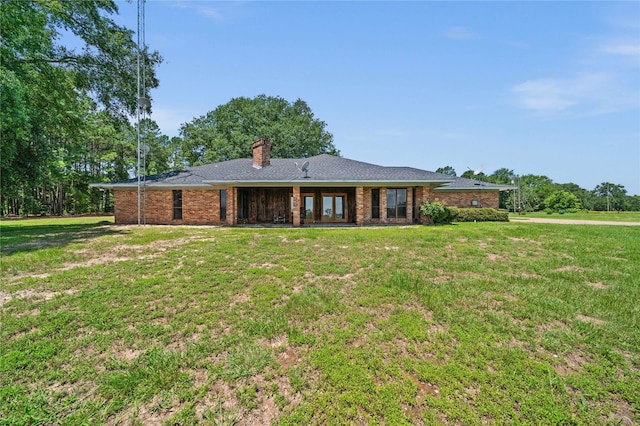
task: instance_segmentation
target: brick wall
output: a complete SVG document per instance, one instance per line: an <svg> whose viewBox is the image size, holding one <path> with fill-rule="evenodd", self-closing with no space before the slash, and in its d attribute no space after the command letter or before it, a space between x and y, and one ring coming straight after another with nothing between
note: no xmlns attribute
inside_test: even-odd
<svg viewBox="0 0 640 426"><path fill-rule="evenodd" d="M149 224L220 224L220 210L219 206L220 196L220 190L182 190L182 220L173 220L173 190L146 190L146 201L143 193L141 204L143 211L141 215L141 222ZM137 224L137 190L114 190L115 218L117 224ZM146 214L144 214L144 207L146 203Z"/></svg>
<svg viewBox="0 0 640 426"><path fill-rule="evenodd" d="M146 216L141 217L142 221L148 224L221 224L220 217L220 190L183 190L182 195L183 203L182 220L173 220L173 195L172 190L148 190L146 192ZM416 192L416 206L418 207L426 200L440 200L449 205L460 207L487 207L498 209L499 203L499 191L433 191L428 187L417 187ZM356 220L360 224L412 223L412 188L407 188L407 218L397 219L390 219L386 217L386 188L380 188L380 219L371 219L371 187L360 187L355 190L356 200ZM137 190L115 190L114 195L116 224L137 224ZM227 192L227 219L224 224L235 224L237 196L236 188L228 187ZM478 206L472 206L473 200L477 201ZM299 198L300 190L298 186L297 193ZM296 219L294 214L294 227L296 224ZM295 198L296 192L295 187L293 191Z"/></svg>
<svg viewBox="0 0 640 426"><path fill-rule="evenodd" d="M114 190L114 204L115 222L118 224L138 224L137 207L137 190Z"/></svg>
<svg viewBox="0 0 640 426"><path fill-rule="evenodd" d="M434 191L432 199L437 199L448 205L464 208L480 207L498 209L499 207L499 191ZM472 205L472 201L477 201L477 205Z"/></svg>
<svg viewBox="0 0 640 426"><path fill-rule="evenodd" d="M183 190L182 196L183 198L183 224L220 224L220 190Z"/></svg>

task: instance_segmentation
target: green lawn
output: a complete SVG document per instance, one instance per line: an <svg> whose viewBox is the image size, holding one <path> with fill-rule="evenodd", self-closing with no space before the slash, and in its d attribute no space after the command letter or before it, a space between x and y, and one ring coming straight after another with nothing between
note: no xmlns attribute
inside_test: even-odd
<svg viewBox="0 0 640 426"><path fill-rule="evenodd" d="M540 218L563 219L585 220L604 221L638 222L640 222L640 212L602 212L596 211L560 214L558 213L548 214L542 211L543 212L537 212L521 214L516 214L510 213L510 218Z"/></svg>
<svg viewBox="0 0 640 426"><path fill-rule="evenodd" d="M516 223L471 223L433 227L258 229L199 227L122 227L103 222L104 218L5 221L1 223L0 424L298 424L637 424L640 419L640 228Z"/></svg>

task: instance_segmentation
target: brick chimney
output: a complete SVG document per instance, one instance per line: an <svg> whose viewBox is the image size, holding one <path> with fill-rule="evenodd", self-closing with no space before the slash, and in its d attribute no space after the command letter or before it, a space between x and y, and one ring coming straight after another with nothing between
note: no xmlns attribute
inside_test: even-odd
<svg viewBox="0 0 640 426"><path fill-rule="evenodd" d="M261 168L270 165L270 153L271 143L266 139L259 139L252 144L253 156L253 167L257 168Z"/></svg>

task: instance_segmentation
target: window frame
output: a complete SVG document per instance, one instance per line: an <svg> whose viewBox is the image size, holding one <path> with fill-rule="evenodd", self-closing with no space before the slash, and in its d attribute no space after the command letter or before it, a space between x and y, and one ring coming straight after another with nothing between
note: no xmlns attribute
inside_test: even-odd
<svg viewBox="0 0 640 426"><path fill-rule="evenodd" d="M387 188L386 192L387 202L387 219L407 219L407 211L408 207L407 202L407 188ZM403 205L398 203L398 193L404 193L404 200ZM393 200L394 201L390 202L390 197L393 193Z"/></svg>
<svg viewBox="0 0 640 426"><path fill-rule="evenodd" d="M220 193L220 198L219 196L220 204L220 221L226 221L227 219L227 190L221 188Z"/></svg>
<svg viewBox="0 0 640 426"><path fill-rule="evenodd" d="M380 189L378 188L374 188L372 189L371 190L371 218L374 219L380 219Z"/></svg>
<svg viewBox="0 0 640 426"><path fill-rule="evenodd" d="M347 193L337 192L322 192L320 197L322 209L320 220L326 222L348 222L348 200ZM325 197L330 197L332 200L332 213L331 217L325 217L324 206L324 201ZM343 217L338 219L336 216L336 199L340 197L343 199L342 209Z"/></svg>
<svg viewBox="0 0 640 426"><path fill-rule="evenodd" d="M172 190L173 204L173 211L172 220L183 220L183 194L182 190Z"/></svg>

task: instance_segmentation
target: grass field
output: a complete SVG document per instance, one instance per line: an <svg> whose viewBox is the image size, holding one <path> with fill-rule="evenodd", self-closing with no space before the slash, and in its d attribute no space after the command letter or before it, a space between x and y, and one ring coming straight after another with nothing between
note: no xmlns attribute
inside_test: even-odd
<svg viewBox="0 0 640 426"><path fill-rule="evenodd" d="M638 424L640 416L640 228L514 223L471 223L433 227L254 229L199 227L117 227L99 218L62 220L22 220L1 222L0 424L240 424Z"/></svg>
<svg viewBox="0 0 640 426"><path fill-rule="evenodd" d="M559 214L559 213L548 214L542 211L540 212L535 212L520 214L509 213L511 218L540 218L563 219L583 220L606 221L631 222L640 222L640 212L601 212L597 211Z"/></svg>

